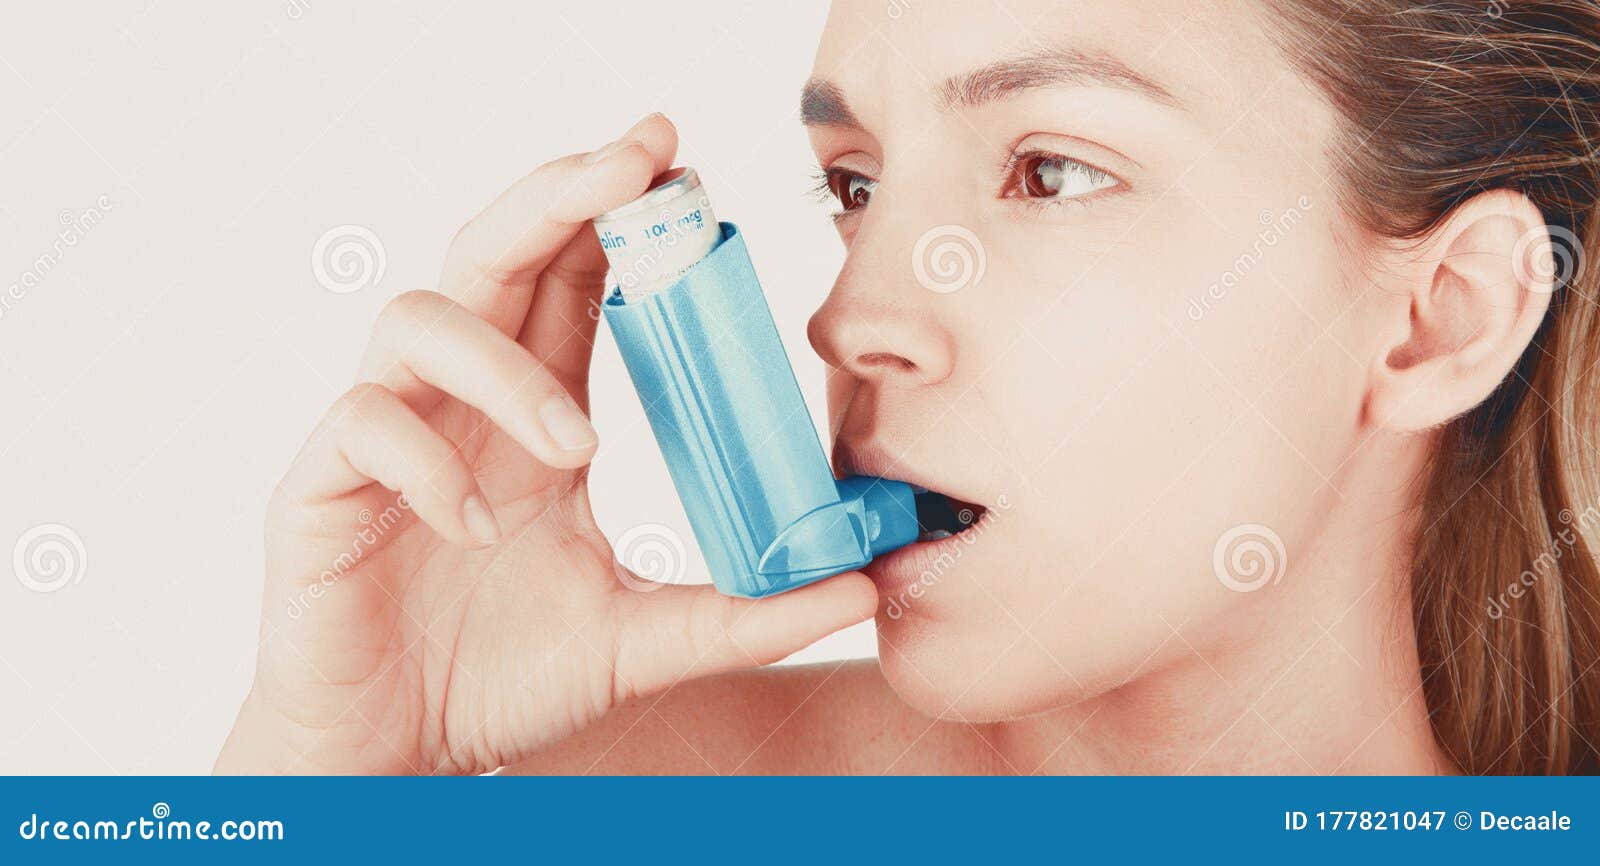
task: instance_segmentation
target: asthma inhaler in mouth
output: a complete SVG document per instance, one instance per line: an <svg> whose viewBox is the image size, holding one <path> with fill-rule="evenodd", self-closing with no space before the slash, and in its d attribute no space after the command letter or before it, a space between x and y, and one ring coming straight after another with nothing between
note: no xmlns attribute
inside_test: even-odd
<svg viewBox="0 0 1600 866"><path fill-rule="evenodd" d="M776 594L867 564L872 558L918 539L915 490L904 482L866 477L834 479L737 225L716 221L694 170L680 167L662 176L643 197L593 220L614 279L602 307L719 592L753 598Z"/></svg>

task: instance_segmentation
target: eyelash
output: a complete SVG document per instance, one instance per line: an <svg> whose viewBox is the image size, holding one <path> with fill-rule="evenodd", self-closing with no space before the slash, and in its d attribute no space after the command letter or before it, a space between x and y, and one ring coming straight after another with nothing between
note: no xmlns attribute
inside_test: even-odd
<svg viewBox="0 0 1600 866"><path fill-rule="evenodd" d="M858 177L866 179L866 175L839 168L818 168L813 173L813 185L807 194L819 203L832 203L837 209L829 216L836 224L858 209L843 209L834 188L835 181L843 178Z"/></svg>
<svg viewBox="0 0 1600 866"><path fill-rule="evenodd" d="M1004 194L1003 197L1021 201L1025 206L1041 209L1057 208L1069 204L1085 207L1104 194L1120 191L1126 184L1117 176L1092 164L1058 153L1036 149L1010 154L1002 165L1001 175L1005 180L1005 189L1009 190L1018 185L1020 178L1019 169L1026 161L1035 159L1059 161L1065 165L1088 173L1092 181L1097 184L1103 180L1115 181L1115 185L1082 195L1066 197L1046 197ZM866 175L840 168L817 169L813 174L813 185L809 192L810 196L820 203L833 202L837 207L840 203L834 185L841 179L857 177L871 181ZM861 208L841 208L830 215L836 223Z"/></svg>
<svg viewBox="0 0 1600 866"><path fill-rule="evenodd" d="M807 191L807 196L821 202L826 202L832 191L830 183L832 174L838 169L824 169L819 167L813 170L811 177L812 186Z"/></svg>
<svg viewBox="0 0 1600 866"><path fill-rule="evenodd" d="M1029 160L1058 161L1066 167L1085 172L1095 185L1106 180L1115 182L1112 186L1075 196L1059 197L1046 197L1022 195L1009 195L1005 196L1022 202L1025 206L1041 209L1057 208L1067 205L1086 207L1104 195L1121 191L1126 185L1121 178L1088 162L1051 151L1035 149L1011 154L1002 166L1002 176L1006 179L1007 189L1026 184L1026 179L1019 170Z"/></svg>

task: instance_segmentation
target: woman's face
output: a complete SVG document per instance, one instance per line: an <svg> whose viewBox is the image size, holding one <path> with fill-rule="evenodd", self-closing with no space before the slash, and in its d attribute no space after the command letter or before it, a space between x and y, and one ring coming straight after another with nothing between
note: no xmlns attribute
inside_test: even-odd
<svg viewBox="0 0 1600 866"><path fill-rule="evenodd" d="M802 108L816 152L842 208L837 225L849 252L833 292L810 324L812 341L831 367L830 405L839 471L903 478L977 507L974 528L883 557L868 570L880 584L880 658L899 693L925 712L973 719L1015 717L1095 694L1207 646L1240 647L1302 589L1273 581L1310 545L1312 528L1343 496L1337 478L1357 443L1371 342L1358 250L1342 249L1330 154L1334 113L1271 43L1266 10L1246 1L1005 0L999 4L908 0L843 0L834 4Z"/></svg>

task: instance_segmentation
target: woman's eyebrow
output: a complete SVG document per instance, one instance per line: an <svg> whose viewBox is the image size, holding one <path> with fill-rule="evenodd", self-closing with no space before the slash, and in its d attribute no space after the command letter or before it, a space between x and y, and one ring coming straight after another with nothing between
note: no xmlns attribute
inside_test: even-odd
<svg viewBox="0 0 1600 866"><path fill-rule="evenodd" d="M948 110L974 106L1006 98L1024 90L1054 86L1094 84L1137 92L1167 106L1182 108L1184 104L1165 87L1133 69L1115 57L1104 53L1070 49L1043 49L994 63L947 79L939 89L938 98L941 107Z"/></svg>
<svg viewBox="0 0 1600 866"><path fill-rule="evenodd" d="M946 79L938 89L936 97L941 109L948 110L971 107L1006 98L1025 90L1048 87L1093 84L1135 92L1166 106L1181 108L1186 106L1170 90L1109 54L1071 49L1043 49L993 63ZM801 121L806 126L838 126L862 128L842 90L833 82L820 78L812 78L803 86L800 103Z"/></svg>
<svg viewBox="0 0 1600 866"><path fill-rule="evenodd" d="M843 126L861 128L861 124L852 112L842 91L838 86L824 79L812 78L806 82L802 90L800 105L801 122L807 126Z"/></svg>

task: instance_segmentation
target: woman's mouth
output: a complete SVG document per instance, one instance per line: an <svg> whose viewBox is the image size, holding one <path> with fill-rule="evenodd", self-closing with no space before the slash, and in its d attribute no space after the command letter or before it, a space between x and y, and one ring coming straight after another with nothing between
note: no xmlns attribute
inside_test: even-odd
<svg viewBox="0 0 1600 866"><path fill-rule="evenodd" d="M976 524L986 511L984 506L960 500L938 492L918 488L915 496L916 512L919 529L918 541L934 541L952 537L968 530Z"/></svg>
<svg viewBox="0 0 1600 866"><path fill-rule="evenodd" d="M870 447L854 447L843 441L835 443L834 460L835 470L840 476L863 475L904 481L913 487L919 534L915 542L877 557L862 569L878 585L880 592L894 601L894 609L902 610L953 574L972 551L982 548L978 542L997 515L991 508L926 486L934 479L930 473L921 472L881 450ZM1002 511L1007 507L1003 496L996 501Z"/></svg>
<svg viewBox="0 0 1600 866"><path fill-rule="evenodd" d="M885 600L885 610L890 619L897 619L921 603L925 596L939 593L938 586L957 572L968 557L980 547L981 535L995 517L987 507L916 486L915 500L919 531L917 541L878 557L861 569L874 581Z"/></svg>
<svg viewBox="0 0 1600 866"><path fill-rule="evenodd" d="M863 475L900 480L911 485L915 492L916 515L920 532L918 541L933 541L949 538L969 530L985 515L987 507L929 488L927 478L905 466L882 451L870 447L856 448L843 441L835 443L834 468L839 476Z"/></svg>

